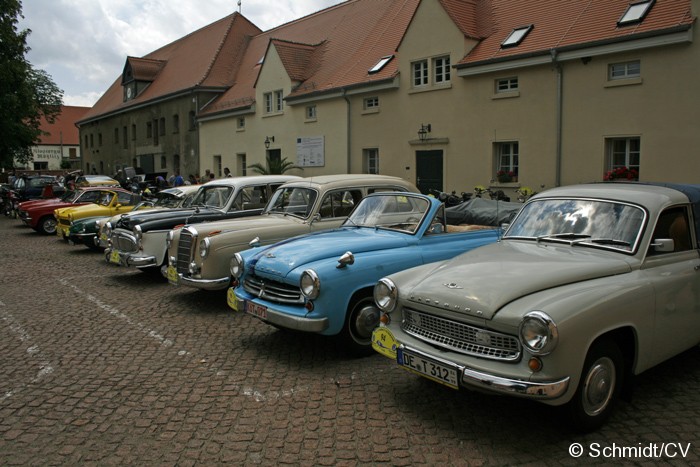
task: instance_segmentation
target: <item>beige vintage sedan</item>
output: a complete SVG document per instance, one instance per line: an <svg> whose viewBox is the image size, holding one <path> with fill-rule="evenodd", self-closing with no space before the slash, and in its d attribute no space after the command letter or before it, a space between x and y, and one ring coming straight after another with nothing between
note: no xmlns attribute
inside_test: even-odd
<svg viewBox="0 0 700 467"><path fill-rule="evenodd" d="M522 209L499 242L470 251L451 260L406 270L381 279L374 289L375 301L384 314L373 336L373 347L403 368L455 389L473 389L529 399L564 408L573 426L584 432L597 428L607 419L623 388L629 388L632 377L700 343L700 185L661 185L634 183L599 183L551 189L532 198Z"/></svg>
<svg viewBox="0 0 700 467"><path fill-rule="evenodd" d="M339 227L361 199L368 194L383 191L419 192L414 185L400 178L380 175L345 174L314 177L289 182L278 189L268 203L261 217L188 225L180 229L172 229L168 235L168 264L162 268L163 275L173 284L209 290L226 289L230 283L229 263L234 254L250 247L252 241L256 245L267 245L295 236Z"/></svg>

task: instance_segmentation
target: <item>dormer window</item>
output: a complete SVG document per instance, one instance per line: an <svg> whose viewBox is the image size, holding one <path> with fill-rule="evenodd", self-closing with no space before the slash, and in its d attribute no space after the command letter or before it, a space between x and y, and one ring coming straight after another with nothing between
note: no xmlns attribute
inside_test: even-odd
<svg viewBox="0 0 700 467"><path fill-rule="evenodd" d="M533 25L523 26L524 27L515 28L501 44L501 48L514 47L520 44L533 28Z"/></svg>
<svg viewBox="0 0 700 467"><path fill-rule="evenodd" d="M618 26L624 26L630 24L635 24L641 22L646 16L655 2L655 0L643 0L630 4L625 12L618 22Z"/></svg>
<svg viewBox="0 0 700 467"><path fill-rule="evenodd" d="M389 55L389 56L382 57L372 68L368 70L368 74L373 74L379 72L385 65L391 61L394 56L393 55Z"/></svg>

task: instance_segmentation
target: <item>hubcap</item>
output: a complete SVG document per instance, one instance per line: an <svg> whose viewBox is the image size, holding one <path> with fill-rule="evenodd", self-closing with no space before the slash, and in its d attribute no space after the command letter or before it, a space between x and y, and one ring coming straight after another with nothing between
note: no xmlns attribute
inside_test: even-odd
<svg viewBox="0 0 700 467"><path fill-rule="evenodd" d="M591 416L597 415L604 411L611 399L616 383L615 364L609 357L603 357L596 361L591 367L586 377L582 393L582 403L584 411Z"/></svg>
<svg viewBox="0 0 700 467"><path fill-rule="evenodd" d="M57 224L55 220L49 220L44 222L44 228L48 233L52 233L55 232Z"/></svg>
<svg viewBox="0 0 700 467"><path fill-rule="evenodd" d="M380 313L378 309L373 305L367 304L360 309L357 313L354 320L353 332L356 338L362 341L369 340L371 337L372 332L379 323Z"/></svg>

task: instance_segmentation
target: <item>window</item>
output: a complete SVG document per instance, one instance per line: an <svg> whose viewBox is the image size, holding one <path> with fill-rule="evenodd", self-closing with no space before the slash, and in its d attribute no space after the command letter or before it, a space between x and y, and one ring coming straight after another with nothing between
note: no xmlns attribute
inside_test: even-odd
<svg viewBox="0 0 700 467"><path fill-rule="evenodd" d="M179 133L179 116L178 114L174 114L172 118L173 129L173 133Z"/></svg>
<svg viewBox="0 0 700 467"><path fill-rule="evenodd" d="M102 144L102 133L98 133L98 144L101 148Z"/></svg>
<svg viewBox="0 0 700 467"><path fill-rule="evenodd" d="M306 120L316 120L316 107L317 106L313 105L311 106L307 106L305 110L305 116Z"/></svg>
<svg viewBox="0 0 700 467"><path fill-rule="evenodd" d="M283 94L281 90L277 90L279 91L275 91L274 96L275 94L275 110L280 113L283 109Z"/></svg>
<svg viewBox="0 0 700 467"><path fill-rule="evenodd" d="M162 169L166 169L167 167L167 160L166 156L162 155L160 158L160 168Z"/></svg>
<svg viewBox="0 0 700 467"><path fill-rule="evenodd" d="M322 218L332 218L347 217L354 207L356 203L360 201L362 197L361 191L357 190L342 190L327 194L321 203L320 212Z"/></svg>
<svg viewBox="0 0 700 467"><path fill-rule="evenodd" d="M692 249L691 235L689 228L690 224L687 209L681 206L666 209L660 215L652 237L653 243L661 239L669 239L673 240L673 252L682 251L687 251ZM653 246L649 250L650 254L658 254L663 252L657 251Z"/></svg>
<svg viewBox="0 0 700 467"><path fill-rule="evenodd" d="M382 57L368 72L369 74L373 74L378 72L393 58L393 54L388 56Z"/></svg>
<svg viewBox="0 0 700 467"><path fill-rule="evenodd" d="M89 147L88 142L88 135L85 135L84 138L84 147L87 149Z"/></svg>
<svg viewBox="0 0 700 467"><path fill-rule="evenodd" d="M162 136L166 135L165 134L165 118L163 117L161 117L159 123L159 134Z"/></svg>
<svg viewBox="0 0 700 467"><path fill-rule="evenodd" d="M237 154L237 174L241 175L242 176L246 176L247 174L247 169L246 154L242 153L241 154Z"/></svg>
<svg viewBox="0 0 700 467"><path fill-rule="evenodd" d="M114 130L114 144L118 144L119 142L119 130L120 129L116 128Z"/></svg>
<svg viewBox="0 0 700 467"><path fill-rule="evenodd" d="M94 135L92 134L90 134L90 147L93 148L94 146Z"/></svg>
<svg viewBox="0 0 700 467"><path fill-rule="evenodd" d="M132 140L136 140L136 124L132 124L131 128L132 132L132 136L131 138Z"/></svg>
<svg viewBox="0 0 700 467"><path fill-rule="evenodd" d="M152 130L154 142L153 143L154 145L158 145L159 143L159 133L160 135L159 128L159 123L158 119L154 119L152 123L153 127L153 132Z"/></svg>
<svg viewBox="0 0 700 467"><path fill-rule="evenodd" d="M608 79L612 80L634 78L641 77L641 65L639 60L635 60L637 61L633 61L611 64L609 65L608 70Z"/></svg>
<svg viewBox="0 0 700 467"><path fill-rule="evenodd" d="M624 26L630 24L635 24L641 22L649 12L654 3L654 0L644 0L630 4L625 12L616 24L619 26Z"/></svg>
<svg viewBox="0 0 700 467"><path fill-rule="evenodd" d="M213 171L216 175L219 179L222 175L222 160L221 155L214 155L213 158Z"/></svg>
<svg viewBox="0 0 700 467"><path fill-rule="evenodd" d="M128 146L128 138L127 127L125 126L123 126L122 131L122 140L123 148L127 148Z"/></svg>
<svg viewBox="0 0 700 467"><path fill-rule="evenodd" d="M189 123L189 127L190 131L191 131L195 130L196 126L195 113L194 111L189 111L188 117Z"/></svg>
<svg viewBox="0 0 700 467"><path fill-rule="evenodd" d="M495 91L498 93L501 92L507 92L516 91L519 89L518 84L518 77L510 77L508 78L496 79Z"/></svg>
<svg viewBox="0 0 700 467"><path fill-rule="evenodd" d="M514 47L520 44L533 28L533 25L527 25L529 26L520 27L513 30L506 38L501 44L501 48Z"/></svg>
<svg viewBox="0 0 700 467"><path fill-rule="evenodd" d="M272 105L272 93L265 93L264 96L265 113L272 113L273 106Z"/></svg>
<svg viewBox="0 0 700 467"><path fill-rule="evenodd" d="M153 134L153 131L152 122L147 122L146 127L146 132L147 138L152 138Z"/></svg>
<svg viewBox="0 0 700 467"><path fill-rule="evenodd" d="M633 137L629 138L611 138L607 140L607 164L608 174L604 177L608 179L623 178L631 180L638 180L640 168L640 152L641 142L639 137Z"/></svg>
<svg viewBox="0 0 700 467"><path fill-rule="evenodd" d="M374 97L365 98L363 101L363 109L365 110L369 110L378 109L379 107L379 101L378 97L374 96Z"/></svg>
<svg viewBox="0 0 700 467"><path fill-rule="evenodd" d="M427 60L423 60L412 63L413 77L413 86L415 87L426 86L428 83L428 65Z"/></svg>
<svg viewBox="0 0 700 467"><path fill-rule="evenodd" d="M500 182L513 182L517 181L519 169L519 142L504 142L502 143L497 143L496 149L497 159L497 168L496 179Z"/></svg>
<svg viewBox="0 0 700 467"><path fill-rule="evenodd" d="M363 172L369 174L379 174L379 157L377 148L369 148L363 150Z"/></svg>
<svg viewBox="0 0 700 467"><path fill-rule="evenodd" d="M244 130L245 128L246 122L245 117L239 117L237 120L237 129L240 130Z"/></svg>
<svg viewBox="0 0 700 467"><path fill-rule="evenodd" d="M450 82L450 56L444 56L433 59L434 68L435 84L442 84Z"/></svg>

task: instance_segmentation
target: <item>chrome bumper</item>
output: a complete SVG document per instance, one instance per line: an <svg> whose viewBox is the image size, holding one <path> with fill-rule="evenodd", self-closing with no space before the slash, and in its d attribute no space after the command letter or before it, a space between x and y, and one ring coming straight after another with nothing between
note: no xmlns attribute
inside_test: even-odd
<svg viewBox="0 0 700 467"><path fill-rule="evenodd" d="M109 263L114 264L117 262L113 260L115 253L115 251L119 258L119 264L123 266L140 268L157 266L155 256L137 256L132 253L117 251L112 248L107 248L105 251L105 260Z"/></svg>
<svg viewBox="0 0 700 467"><path fill-rule="evenodd" d="M561 397L569 388L570 376L559 380L538 382L504 377L469 368L429 354L417 350L412 347L408 347L409 352L420 355L430 360L435 360L456 368L461 376L460 380L461 386L487 392L523 397L535 400L549 400Z"/></svg>
<svg viewBox="0 0 700 467"><path fill-rule="evenodd" d="M213 279L197 279L178 273L178 283L185 286L207 290L222 290L229 287L231 280L228 276L223 278ZM167 277L167 271L166 274L166 279Z"/></svg>
<svg viewBox="0 0 700 467"><path fill-rule="evenodd" d="M329 325L328 318L311 319L302 317L293 316L268 308L266 311L266 319L263 321L289 329L294 330L315 333L319 333L326 330Z"/></svg>

